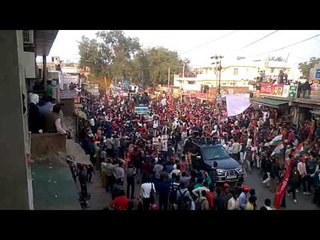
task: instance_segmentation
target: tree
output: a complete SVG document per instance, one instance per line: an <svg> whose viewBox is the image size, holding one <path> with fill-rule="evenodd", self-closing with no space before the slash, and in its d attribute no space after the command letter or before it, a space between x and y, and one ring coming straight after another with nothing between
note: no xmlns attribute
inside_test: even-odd
<svg viewBox="0 0 320 240"><path fill-rule="evenodd" d="M126 37L122 31L102 31L96 33L97 39L90 39L84 36L79 44L80 63L79 63L81 68L88 67L91 69L91 78L95 79L102 85L104 81L103 77L107 76L108 79L113 79L114 81L127 79L137 83L141 83L146 86L154 86L158 84L162 84L167 83L168 71L169 67L172 75L181 72L185 63L185 72L191 71L189 66L190 60L187 59L183 60L179 58L178 53L162 47L143 50L137 38Z"/></svg>
<svg viewBox="0 0 320 240"><path fill-rule="evenodd" d="M138 39L124 36L123 31L102 31L96 33L97 39L90 39L84 36L82 38L81 42L79 43L80 67L90 67L92 74L96 77L102 77L106 76L113 79L125 78L130 77L130 65L132 60L135 55L140 49L140 44Z"/></svg>
<svg viewBox="0 0 320 240"><path fill-rule="evenodd" d="M103 71L105 67L103 60L101 56L101 52L99 48L99 43L94 39L90 39L84 36L83 35L81 41L79 44L79 52L80 58L79 67L82 68L89 67L92 74L97 77L103 75Z"/></svg>
<svg viewBox="0 0 320 240"><path fill-rule="evenodd" d="M157 48L152 48L147 50L146 53L148 63L149 67L149 71L150 77L149 82L151 86L154 86L158 84L166 84L168 80L168 68L170 68L171 75L172 74L173 74L181 72L183 65L183 61L178 57L178 53L174 51L171 51L165 48L161 47Z"/></svg>
<svg viewBox="0 0 320 240"><path fill-rule="evenodd" d="M105 56L105 59L108 61L109 65L108 71L110 75L111 75L113 79L119 79L123 80L131 77L131 62L135 55L140 51L141 47L138 38L133 38L125 36L123 31L111 31L107 32L103 31L96 34L96 36L102 40L100 44L101 49Z"/></svg>
<svg viewBox="0 0 320 240"><path fill-rule="evenodd" d="M315 64L320 62L320 58L312 57L311 57L309 61L310 62L305 62L299 63L299 67L298 68L300 71L302 75L301 77L300 75L300 79L309 79L310 71L315 65Z"/></svg>

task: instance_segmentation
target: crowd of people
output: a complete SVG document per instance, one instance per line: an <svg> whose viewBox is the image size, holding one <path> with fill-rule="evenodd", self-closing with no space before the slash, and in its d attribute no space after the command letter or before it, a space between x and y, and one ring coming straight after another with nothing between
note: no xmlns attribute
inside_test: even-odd
<svg viewBox="0 0 320 240"><path fill-rule="evenodd" d="M253 168L259 169L263 183L269 186L271 192L275 193L278 185L281 181L288 166L289 159L294 161L286 194L292 195L293 202L297 202L296 193L301 185L305 195L313 195L314 202L320 206L319 142L320 128L307 121L300 126L296 126L283 122L277 112L260 106L256 109L252 107L248 108L244 113L232 118L226 117L224 104L212 105L213 104L173 99L164 93L152 98L147 94L122 96L119 92L110 91L108 95L98 98L86 97L81 100L88 119L80 128L80 142L86 153L90 155L93 165L100 170L101 185L112 195L112 202L106 206L118 210L131 210L135 209L152 210L272 210L272 199L265 199L263 206L257 206L257 197L254 190L242 182L236 184L226 183L218 183L208 172L193 168L192 162L196 160L191 153L184 151L184 144L187 138L195 134L213 139L223 145L231 156L242 164L247 174L251 174ZM148 106L150 113L143 115L135 113L135 106ZM292 155L292 151L299 146L303 146L303 150L297 155ZM282 207L286 206L286 197L282 197ZM273 140L280 139L280 143Z"/></svg>

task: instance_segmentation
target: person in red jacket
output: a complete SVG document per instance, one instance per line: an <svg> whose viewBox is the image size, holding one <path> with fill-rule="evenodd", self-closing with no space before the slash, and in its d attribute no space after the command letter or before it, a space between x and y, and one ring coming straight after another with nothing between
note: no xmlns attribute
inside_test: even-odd
<svg viewBox="0 0 320 240"><path fill-rule="evenodd" d="M114 210L123 211L128 209L129 201L127 197L126 198L125 193L122 189L122 191L120 191L119 196L116 197L112 200L111 205L111 206Z"/></svg>
<svg viewBox="0 0 320 240"><path fill-rule="evenodd" d="M209 189L211 191L206 192L206 197L208 201L209 205L209 209L214 209L214 184L210 184Z"/></svg>

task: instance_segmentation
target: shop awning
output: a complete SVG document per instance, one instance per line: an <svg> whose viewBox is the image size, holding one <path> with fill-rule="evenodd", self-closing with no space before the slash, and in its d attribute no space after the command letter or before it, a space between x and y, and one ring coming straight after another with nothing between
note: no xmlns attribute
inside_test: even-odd
<svg viewBox="0 0 320 240"><path fill-rule="evenodd" d="M256 98L251 100L253 104L254 103L255 103L266 106L276 108L284 107L288 105L288 101L277 100L273 99L263 98Z"/></svg>
<svg viewBox="0 0 320 240"><path fill-rule="evenodd" d="M315 115L319 115L320 117L320 110L310 110L310 114L311 113Z"/></svg>

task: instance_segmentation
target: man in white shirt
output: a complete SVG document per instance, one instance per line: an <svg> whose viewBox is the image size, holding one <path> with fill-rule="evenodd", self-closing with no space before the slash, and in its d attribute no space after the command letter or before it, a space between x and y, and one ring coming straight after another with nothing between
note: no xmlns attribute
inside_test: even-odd
<svg viewBox="0 0 320 240"><path fill-rule="evenodd" d="M149 178L147 178L147 177L143 179L143 183L144 182L141 186L140 193L140 197L141 197L143 201L143 205L144 209L142 210L148 211L150 207L150 203L151 205L154 201L153 197L154 198L156 192L155 188L154 183L151 182ZM154 196L152 196L153 194Z"/></svg>
<svg viewBox="0 0 320 240"><path fill-rule="evenodd" d="M239 204L239 197L238 199L237 195L235 191L232 192L232 197L228 200L227 207L228 210L238 210L240 209Z"/></svg>
<svg viewBox="0 0 320 240"><path fill-rule="evenodd" d="M303 194L306 195L311 195L310 190L310 185L309 176L307 174L306 165L305 161L307 160L303 157L297 165L297 169L301 178L302 183L303 187Z"/></svg>

